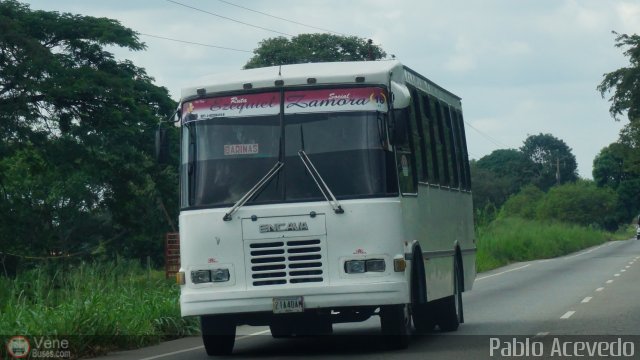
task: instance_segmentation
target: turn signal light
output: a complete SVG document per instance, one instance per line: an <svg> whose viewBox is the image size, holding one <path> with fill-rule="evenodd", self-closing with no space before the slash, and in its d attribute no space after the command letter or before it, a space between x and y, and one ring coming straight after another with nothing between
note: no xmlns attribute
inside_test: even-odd
<svg viewBox="0 0 640 360"><path fill-rule="evenodd" d="M177 272L176 275L176 283L179 285L185 285L186 281L185 277L185 273L183 272Z"/></svg>

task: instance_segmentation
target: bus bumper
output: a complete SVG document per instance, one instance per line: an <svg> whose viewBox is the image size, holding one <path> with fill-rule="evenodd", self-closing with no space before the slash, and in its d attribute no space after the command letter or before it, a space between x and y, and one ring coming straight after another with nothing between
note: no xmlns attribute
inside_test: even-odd
<svg viewBox="0 0 640 360"><path fill-rule="evenodd" d="M409 288L407 282L379 282L377 283L340 285L316 287L258 290L228 291L221 292L220 289L183 289L180 297L181 311L182 316L246 313L257 312L272 312L273 298L279 297L300 296L304 297L305 310L316 309L327 309L343 307L372 306L410 303Z"/></svg>

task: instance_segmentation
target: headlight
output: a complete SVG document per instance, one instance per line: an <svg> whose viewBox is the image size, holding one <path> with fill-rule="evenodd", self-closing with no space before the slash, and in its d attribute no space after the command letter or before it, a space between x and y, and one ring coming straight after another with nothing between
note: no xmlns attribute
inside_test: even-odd
<svg viewBox="0 0 640 360"><path fill-rule="evenodd" d="M229 281L230 277L230 274L228 269L212 269L211 272L211 280L214 282L225 282Z"/></svg>
<svg viewBox="0 0 640 360"><path fill-rule="evenodd" d="M230 274L229 269L223 268L218 269L204 270L196 270L191 272L191 282L194 284L198 284L212 282L226 282L230 280Z"/></svg>
<svg viewBox="0 0 640 360"><path fill-rule="evenodd" d="M346 261L344 266L345 272L350 274L355 273L363 273L366 271L365 262L364 260L353 260L349 261Z"/></svg>
<svg viewBox="0 0 640 360"><path fill-rule="evenodd" d="M366 271L369 272L384 272L386 269L386 267L384 259L368 259L370 260L366 260Z"/></svg>
<svg viewBox="0 0 640 360"><path fill-rule="evenodd" d="M197 284L211 282L211 274L209 270L197 270L191 272L191 282L195 284Z"/></svg>

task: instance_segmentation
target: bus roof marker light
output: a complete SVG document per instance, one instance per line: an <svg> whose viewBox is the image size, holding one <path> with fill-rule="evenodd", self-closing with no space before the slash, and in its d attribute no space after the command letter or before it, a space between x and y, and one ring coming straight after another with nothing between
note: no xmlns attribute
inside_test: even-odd
<svg viewBox="0 0 640 360"><path fill-rule="evenodd" d="M365 81L365 77L363 76L359 76L355 78L355 82L358 83L364 83Z"/></svg>
<svg viewBox="0 0 640 360"><path fill-rule="evenodd" d="M204 88L198 88L196 91L199 96L202 96L206 95L206 89Z"/></svg>
<svg viewBox="0 0 640 360"><path fill-rule="evenodd" d="M252 83L244 83L243 85L243 89L248 90L252 89L253 86Z"/></svg>
<svg viewBox="0 0 640 360"><path fill-rule="evenodd" d="M310 84L316 84L317 80L316 78L310 77L311 78L307 78L307 83Z"/></svg>
<svg viewBox="0 0 640 360"><path fill-rule="evenodd" d="M278 79L280 80L277 80L274 82L275 86L280 87L284 85L284 80Z"/></svg>

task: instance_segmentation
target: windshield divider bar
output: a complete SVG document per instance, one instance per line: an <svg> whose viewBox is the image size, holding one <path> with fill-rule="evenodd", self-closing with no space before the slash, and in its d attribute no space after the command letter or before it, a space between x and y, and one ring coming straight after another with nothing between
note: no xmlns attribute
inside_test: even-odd
<svg viewBox="0 0 640 360"><path fill-rule="evenodd" d="M344 211L340 204L315 167L308 157L305 151L301 149L297 152L302 161L305 166L312 176L313 180L321 191L323 195L334 211L335 213L339 214L344 213ZM332 200L329 199L326 193L328 193ZM322 187L320 184L317 179L322 183Z"/></svg>
<svg viewBox="0 0 640 360"><path fill-rule="evenodd" d="M263 186L281 169L284 163L280 161L278 161L259 182L250 189L243 197L239 199L229 211L224 215L223 220L228 221L232 220L232 215L241 207Z"/></svg>

